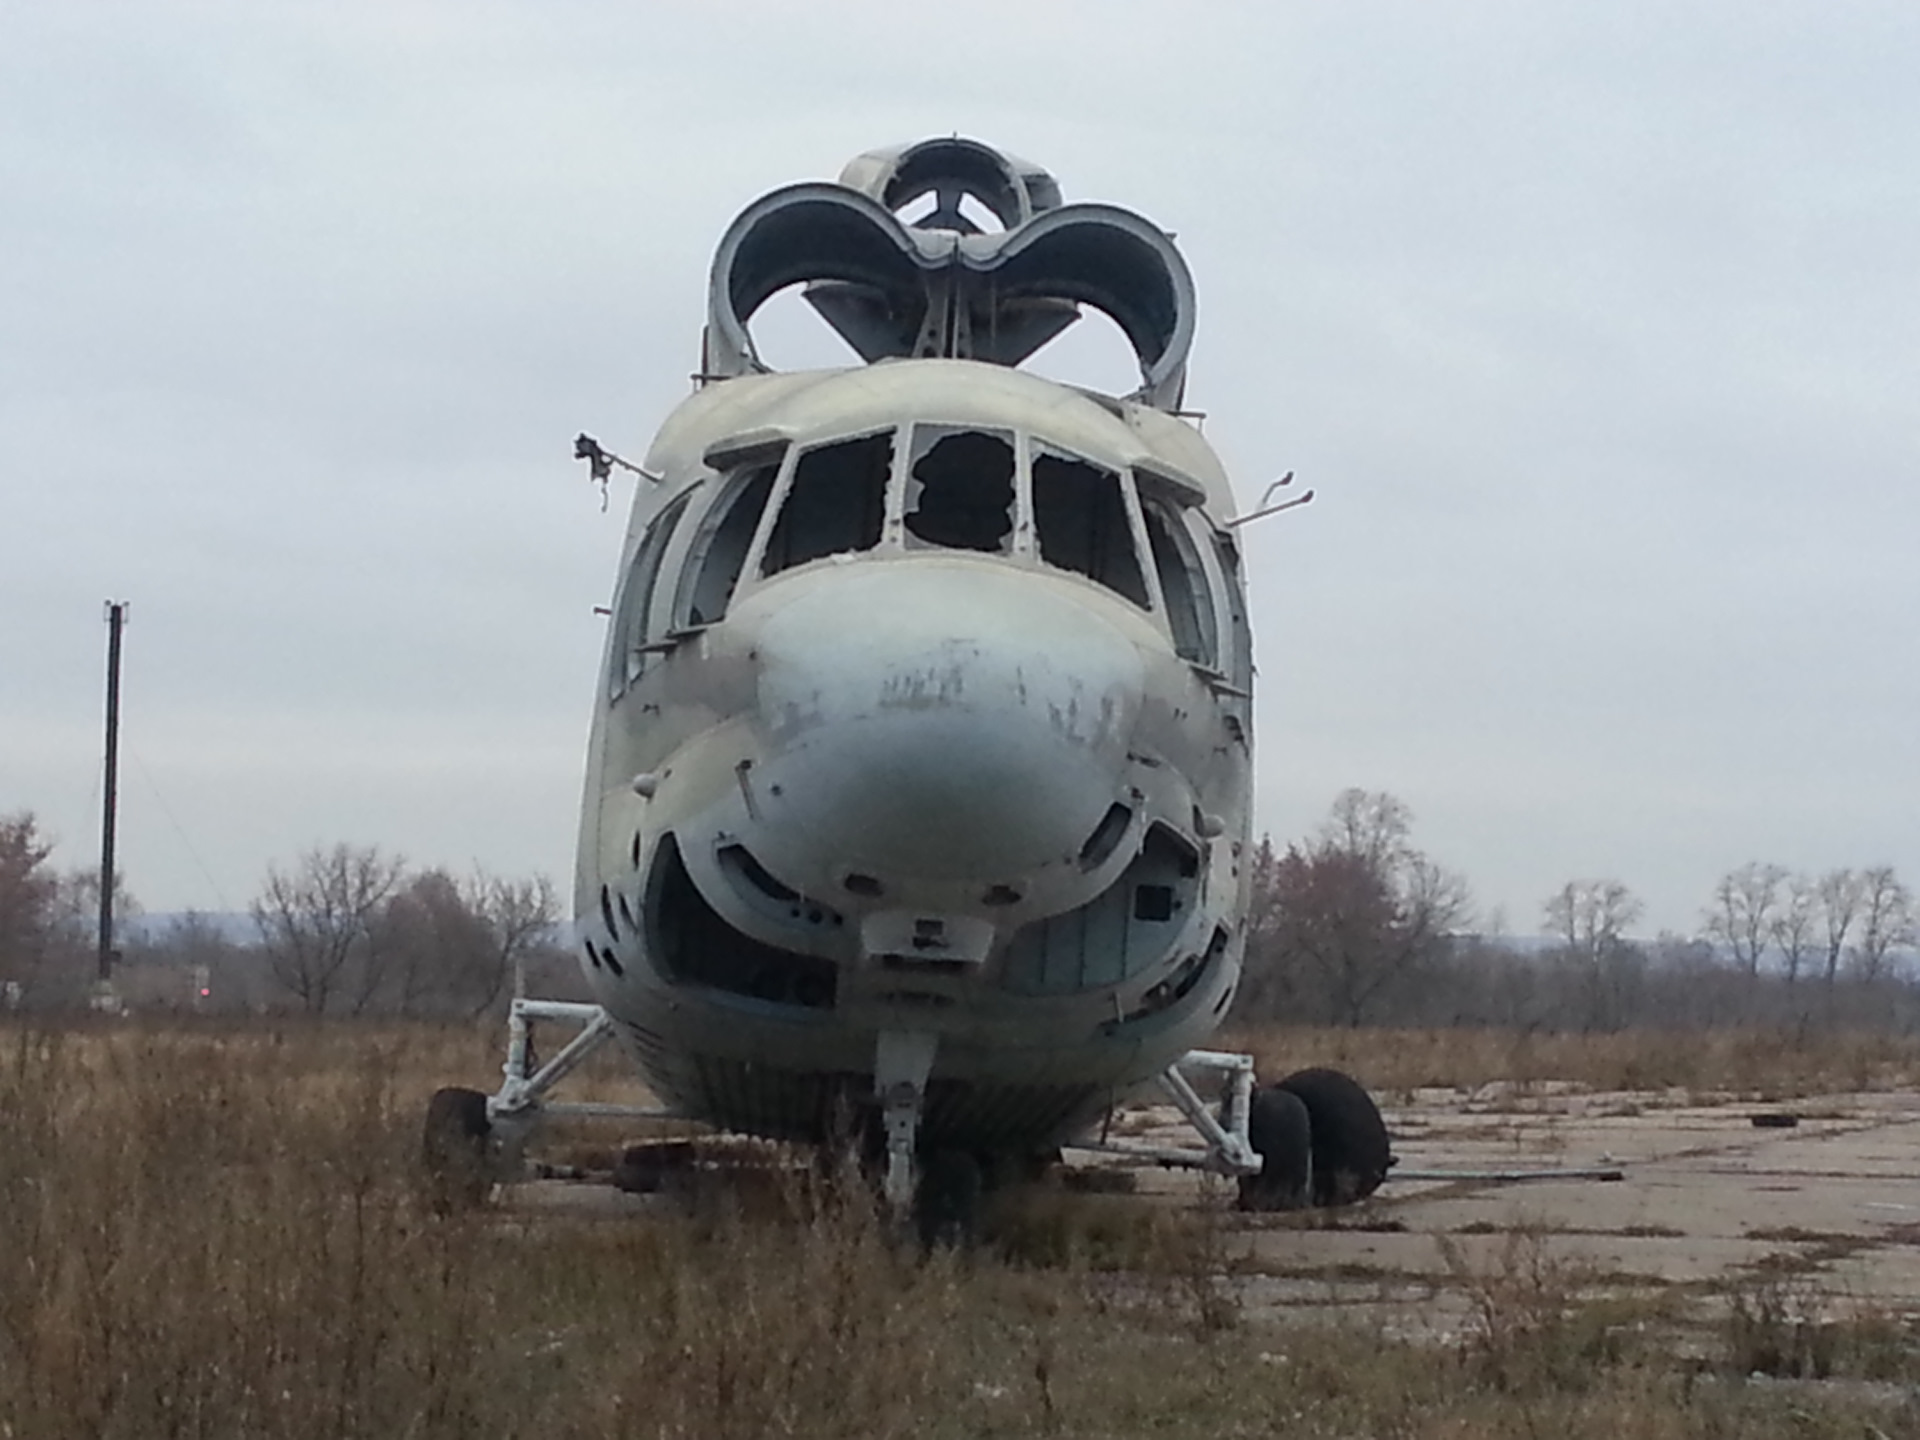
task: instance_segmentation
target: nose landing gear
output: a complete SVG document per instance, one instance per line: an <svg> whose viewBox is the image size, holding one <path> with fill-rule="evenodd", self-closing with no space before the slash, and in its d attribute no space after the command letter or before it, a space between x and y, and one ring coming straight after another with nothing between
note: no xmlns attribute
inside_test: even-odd
<svg viewBox="0 0 1920 1440"><path fill-rule="evenodd" d="M916 1196L915 1151L927 1080L938 1044L938 1035L922 1031L881 1031L877 1037L874 1072L874 1090L881 1103L886 1159L883 1186L884 1199L896 1217L906 1216Z"/></svg>

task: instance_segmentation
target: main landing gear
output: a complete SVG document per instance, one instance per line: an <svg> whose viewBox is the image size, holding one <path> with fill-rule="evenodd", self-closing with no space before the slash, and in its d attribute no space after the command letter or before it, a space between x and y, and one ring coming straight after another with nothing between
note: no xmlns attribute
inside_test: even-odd
<svg viewBox="0 0 1920 1440"><path fill-rule="evenodd" d="M1200 1169L1238 1178L1240 1209L1259 1213L1346 1205L1372 1196L1395 1163L1386 1126L1377 1106L1358 1082L1342 1071L1320 1068L1301 1070L1272 1085L1255 1088L1251 1056L1232 1052L1192 1051L1157 1079L1161 1088L1200 1136L1202 1147L1154 1147L1127 1141L1105 1141L1085 1147L1169 1166ZM1209 1110L1187 1079L1188 1071L1215 1072L1225 1079L1217 1114Z"/></svg>
<svg viewBox="0 0 1920 1440"><path fill-rule="evenodd" d="M1154 1079L1197 1135L1198 1145L1156 1145L1103 1137L1074 1146L1162 1166L1200 1169L1238 1179L1240 1209L1261 1212L1347 1205L1373 1195L1395 1163L1386 1126L1375 1103L1355 1080L1339 1070L1303 1069L1272 1085L1256 1088L1251 1055L1196 1049ZM525 1140L545 1115L685 1119L670 1108L552 1101L548 1092L613 1035L613 1023L599 1006L515 998L509 1013L509 1048L500 1091L491 1096L460 1088L437 1091L427 1109L423 1151L436 1205L444 1209L481 1201L495 1182L518 1174ZM895 1217L911 1224L927 1245L964 1240L971 1232L986 1179L979 1154L922 1144L921 1118L939 1039L931 1032L885 1031L876 1037L873 1095L879 1109L879 1176L881 1193ZM532 1034L536 1020L576 1024L579 1032L549 1060L536 1066ZM1220 1099L1212 1105L1193 1086L1194 1075L1217 1078ZM660 1164L686 1157L657 1156Z"/></svg>
<svg viewBox="0 0 1920 1440"><path fill-rule="evenodd" d="M1239 1206L1243 1210L1264 1212L1347 1205L1373 1195L1395 1162L1386 1126L1374 1101L1358 1083L1340 1070L1317 1068L1299 1071L1253 1095L1248 1134L1262 1161L1258 1171L1239 1177Z"/></svg>

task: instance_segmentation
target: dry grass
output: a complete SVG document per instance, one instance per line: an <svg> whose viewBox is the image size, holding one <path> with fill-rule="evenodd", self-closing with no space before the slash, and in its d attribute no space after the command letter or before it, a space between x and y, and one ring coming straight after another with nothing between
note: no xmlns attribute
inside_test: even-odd
<svg viewBox="0 0 1920 1440"><path fill-rule="evenodd" d="M896 1245L862 1197L792 1194L773 1219L714 1195L701 1213L590 1221L491 1209L439 1218L423 1203L413 1165L424 1098L438 1084L495 1074L495 1036L458 1030L128 1028L57 1033L0 1028L0 1437L578 1437L1200 1436L1597 1437L1853 1437L1920 1430L1883 1400L1809 1392L1790 1407L1741 1386L1702 1383L1651 1348L1628 1344L1576 1281L1514 1254L1480 1275L1463 1264L1453 1279L1475 1297L1476 1331L1455 1347L1407 1344L1372 1328L1246 1322L1235 1303L1239 1247L1219 1201L1184 1212L1132 1196L1050 1197L1003 1233L1002 1251L927 1259Z"/></svg>
<svg viewBox="0 0 1920 1440"><path fill-rule="evenodd" d="M1735 1374L1814 1380L1842 1378L1910 1386L1920 1377L1920 1320L1890 1312L1883 1307L1850 1305L1812 1283L1805 1275L1786 1271L1764 1271L1733 1287L1728 1295L1725 1338L1728 1368Z"/></svg>
<svg viewBox="0 0 1920 1440"><path fill-rule="evenodd" d="M1564 1081L1595 1091L1684 1090L1698 1094L1736 1095L1766 1102L1828 1093L1906 1088L1920 1081L1920 1040L1854 1032L1806 1033L1736 1029L1708 1032L1632 1031L1592 1034L1476 1029L1369 1030L1276 1027L1233 1034L1222 1043L1254 1053L1261 1076L1274 1077L1311 1065L1331 1065L1351 1071L1371 1089L1392 1095L1426 1087L1472 1088L1507 1081L1521 1088Z"/></svg>

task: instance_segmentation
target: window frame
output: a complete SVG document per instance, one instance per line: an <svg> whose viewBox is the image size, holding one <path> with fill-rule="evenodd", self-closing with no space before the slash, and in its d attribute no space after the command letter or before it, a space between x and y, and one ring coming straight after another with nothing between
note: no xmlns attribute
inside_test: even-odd
<svg viewBox="0 0 1920 1440"><path fill-rule="evenodd" d="M788 445L776 457L766 451L731 466L723 474L718 487L691 534L676 576L664 639L693 636L724 619L748 585L766 519L781 493L781 479L794 448ZM742 549L740 565L718 615L697 621L692 618L692 605L707 561L718 534L761 474L770 470L767 496Z"/></svg>
<svg viewBox="0 0 1920 1440"><path fill-rule="evenodd" d="M888 520L883 527L883 545L890 537L896 550L914 554L972 554L1008 559L1020 556L1023 533L1031 524L1030 493L1024 488L1031 480L1025 464L1029 432L1014 423L988 423L973 421L947 421L919 417L898 426L894 456L894 469L889 480ZM993 550L943 545L913 534L906 528L907 492L916 479L912 468L922 459L927 458L943 439L962 434L981 434L1005 442L1011 459L1009 529L1001 547ZM915 453L921 431L939 432L924 453Z"/></svg>
<svg viewBox="0 0 1920 1440"><path fill-rule="evenodd" d="M1226 623L1220 628L1227 643L1220 672L1236 694L1251 698L1256 669L1246 581L1245 558L1233 531L1209 527L1212 557L1218 572L1218 601L1225 603Z"/></svg>
<svg viewBox="0 0 1920 1440"><path fill-rule="evenodd" d="M1057 440L1025 430L1021 434L1019 502L1023 513L1016 532L1027 544L1015 553L1027 555L1044 574L1074 575L1148 613L1159 613L1164 609L1158 598L1157 574L1153 570L1139 499L1130 466L1122 462L1106 461L1085 454ZM1089 574L1047 560L1042 552L1033 466L1043 456L1086 465L1114 477L1143 595L1141 600Z"/></svg>
<svg viewBox="0 0 1920 1440"><path fill-rule="evenodd" d="M651 624L666 560L702 480L666 500L647 523L628 556L614 602L606 672L609 703L628 693L646 672L657 644Z"/></svg>
<svg viewBox="0 0 1920 1440"><path fill-rule="evenodd" d="M896 505L902 449L899 437L904 427L899 422L888 422L842 434L835 434L808 441L795 441L785 454L753 543L748 552L739 588L763 585L781 577L827 561L840 554L871 555L895 548ZM848 552L835 552L765 573L766 551L794 487L801 461L814 450L889 435L893 440L882 496L882 516L879 536L871 549Z"/></svg>
<svg viewBox="0 0 1920 1440"><path fill-rule="evenodd" d="M1160 599L1159 614L1175 653L1187 663L1213 677L1226 678L1220 669L1221 639L1218 586L1205 545L1201 544L1188 520L1192 508L1182 500L1184 491L1136 465L1132 469L1139 501L1146 557L1150 560L1155 592ZM1161 567L1152 543L1152 530L1146 519L1150 508L1166 526L1178 561L1190 577L1189 592L1196 598L1193 619L1198 641L1198 654L1184 653L1174 619L1173 604L1161 579Z"/></svg>

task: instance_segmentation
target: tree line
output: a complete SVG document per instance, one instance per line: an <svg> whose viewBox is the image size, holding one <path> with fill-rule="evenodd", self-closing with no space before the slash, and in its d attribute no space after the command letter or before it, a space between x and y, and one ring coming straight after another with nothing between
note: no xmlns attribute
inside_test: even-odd
<svg viewBox="0 0 1920 1440"><path fill-rule="evenodd" d="M1393 794L1346 789L1314 833L1281 849L1264 838L1252 853L1246 970L1233 1010L1238 1020L1342 1025L1491 1025L1583 1030L1755 1023L1920 1030L1920 981L1913 972L1917 917L1913 893L1888 864L1801 874L1758 860L1728 872L1714 885L1696 934L1632 938L1645 906L1618 878L1571 879L1541 902L1543 936L1529 941L1491 932L1478 922L1469 882L1414 845L1412 810ZM518 965L536 994L581 995L550 881L414 867L377 847L337 844L268 867L242 936L193 913L126 946L117 982L135 1002L188 1008L289 1011L318 1016L476 1016L500 1004ZM0 1007L84 1005L93 976L98 872L58 869L32 814L0 817ZM117 895L121 916L138 913L131 895Z"/></svg>
<svg viewBox="0 0 1920 1440"><path fill-rule="evenodd" d="M1801 875L1758 860L1729 872L1716 883L1697 933L1636 940L1629 933L1645 912L1641 900L1618 878L1571 879L1541 902L1542 938L1530 944L1477 927L1469 885L1413 845L1411 809L1393 795L1353 788L1342 792L1316 832L1280 850L1264 838L1252 855L1247 964L1234 1012L1242 1020L1346 1025L1495 1025L1584 1030L1739 1023L1920 1029L1920 985L1911 971L1917 917L1913 893L1888 864Z"/></svg>
<svg viewBox="0 0 1920 1440"><path fill-rule="evenodd" d="M270 864L239 935L209 916L190 912L158 932L128 923L115 976L118 991L136 1004L195 1010L296 1012L314 1016L475 1016L501 1005L518 967L544 996L580 993L554 887L546 877L502 877L481 869L459 876L441 867L416 868L377 847L338 844L308 849L288 864ZM54 867L53 846L30 813L0 818L0 1008L66 1008L86 1003L96 971L98 873ZM127 922L138 916L137 904L116 885L116 912Z"/></svg>

